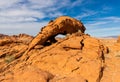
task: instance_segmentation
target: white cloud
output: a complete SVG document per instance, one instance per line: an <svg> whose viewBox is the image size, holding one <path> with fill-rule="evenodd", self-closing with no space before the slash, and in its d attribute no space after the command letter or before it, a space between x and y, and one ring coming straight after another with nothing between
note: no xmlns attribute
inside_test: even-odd
<svg viewBox="0 0 120 82"><path fill-rule="evenodd" d="M108 11L112 10L112 8L107 6L103 6L103 11L106 12L104 11Z"/></svg>
<svg viewBox="0 0 120 82"><path fill-rule="evenodd" d="M59 1L51 0L0 0L0 19L1 17L4 18L8 18L3 20L9 20L7 19L11 18L13 19L18 17L19 18L17 19L22 18L24 17L25 19L28 18L26 19L30 18L35 17L40 19L48 17L55 17L63 15L65 15L65 13L59 11L60 7L61 8L67 7L71 5L71 6L75 6L79 4L81 4L82 0L77 0L73 2L72 2L69 0L57 0Z"/></svg>
<svg viewBox="0 0 120 82"><path fill-rule="evenodd" d="M27 0L33 4L39 4L41 6L46 6L44 5L48 6L49 4L49 6L53 5L55 1L53 0Z"/></svg>
<svg viewBox="0 0 120 82"><path fill-rule="evenodd" d="M1 12L0 11L0 16L13 17L17 16L15 17L19 16L28 17L30 16L31 17L37 17L41 18L45 17L44 14L44 13L37 11L25 9L15 9L11 10L5 10Z"/></svg>
<svg viewBox="0 0 120 82"><path fill-rule="evenodd" d="M83 13L80 15L75 17L76 19L80 19L93 15L95 13Z"/></svg>
<svg viewBox="0 0 120 82"><path fill-rule="evenodd" d="M91 21L91 23L87 23L85 24L86 28L87 28L86 33L88 33L93 36L99 37L112 36L116 35L120 35L120 31L119 33L120 29L120 26L119 28L120 24L119 21L120 23L120 18L119 17L115 17L111 16L112 17L106 17L94 19L97 21Z"/></svg>
<svg viewBox="0 0 120 82"><path fill-rule="evenodd" d="M82 5L80 4L84 1L82 0L77 0L73 2L71 6L73 7L78 5Z"/></svg>
<svg viewBox="0 0 120 82"><path fill-rule="evenodd" d="M115 22L120 22L120 17L112 16L108 17L101 18L102 20Z"/></svg>
<svg viewBox="0 0 120 82"><path fill-rule="evenodd" d="M53 6L56 2L55 0L28 0L29 2L30 8L37 9L35 8L39 9Z"/></svg>
<svg viewBox="0 0 120 82"><path fill-rule="evenodd" d="M112 24L116 24L117 22L117 25L120 21L120 17L110 16L109 17L105 17L92 19L89 21L90 23L85 24L86 26L97 27L95 26L99 27L104 25L108 25L108 26Z"/></svg>
<svg viewBox="0 0 120 82"><path fill-rule="evenodd" d="M91 23L89 25L89 23L85 25L90 26L94 26L103 25L109 23L109 21L97 21L99 22Z"/></svg>
<svg viewBox="0 0 120 82"><path fill-rule="evenodd" d="M84 13L80 15L75 17L77 19L82 19L82 18L90 16L90 14L86 13Z"/></svg>
<svg viewBox="0 0 120 82"><path fill-rule="evenodd" d="M101 32L105 33L102 31L106 31L111 32L115 30L120 30L120 27L112 27L100 28L94 29L94 26L93 29L89 30L91 32ZM108 28L109 28L109 29L108 30Z"/></svg>
<svg viewBox="0 0 120 82"><path fill-rule="evenodd" d="M69 0L65 1L63 0L59 1L59 6L57 5L58 1L52 0L11 0L13 1L7 0L0 0L1 1L0 4L0 18L4 19L0 21L1 24L1 22L3 23L4 21L9 22L11 22L15 20L15 19L19 19L16 22L19 22L20 19L20 22L22 22L22 20L27 22L27 19L29 23L29 20L33 20L34 22L35 18L42 19L48 17L55 17L63 15L63 13L58 11L59 8L63 7L68 5L68 2L70 2ZM22 2L21 4L20 6L20 2Z"/></svg>
<svg viewBox="0 0 120 82"><path fill-rule="evenodd" d="M0 28L6 28L4 29L11 28L10 26L12 26L13 30L14 29L17 28L25 28L29 29L29 27L34 27L35 28L39 26L39 28L46 25L48 22L49 21L44 21L42 22L29 22L25 23L27 22L18 23L14 23L14 24L13 27L12 25L13 23L1 24L0 23Z"/></svg>
<svg viewBox="0 0 120 82"><path fill-rule="evenodd" d="M18 2L20 2L20 0L0 0L0 8L6 8L11 6Z"/></svg>
<svg viewBox="0 0 120 82"><path fill-rule="evenodd" d="M95 11L86 9L83 9L83 12L79 15L74 18L78 19L82 19L86 17L92 16L97 14L99 12Z"/></svg>
<svg viewBox="0 0 120 82"><path fill-rule="evenodd" d="M42 19L42 18L46 17L44 13L37 11L26 9L11 9L13 10L9 9L11 10L4 10L1 12L0 13L0 17L1 21L0 19L0 25L2 23L6 24L4 23L15 23L18 22L16 23L21 22L34 22L38 20L36 18Z"/></svg>
<svg viewBox="0 0 120 82"><path fill-rule="evenodd" d="M102 37L111 36L115 36L120 35L120 31L119 33L120 27L113 27L99 28L93 28L95 27L91 28L93 29L87 30L87 34L88 33L93 36L98 37Z"/></svg>
<svg viewBox="0 0 120 82"><path fill-rule="evenodd" d="M1 12L0 11L0 16L12 17L13 15L13 17L16 16L24 16L22 17L30 16L42 18L44 17L44 13L32 10L22 9L20 9L16 10L18 9L15 9L11 10L5 10Z"/></svg>
<svg viewBox="0 0 120 82"><path fill-rule="evenodd" d="M0 33L13 35L14 34L25 33L33 35L36 35L39 31L40 33L40 28L44 26L48 23L48 21L45 21L41 22L29 22L25 23L27 22L23 23L14 23L14 26L13 23L4 24L0 24Z"/></svg>
<svg viewBox="0 0 120 82"><path fill-rule="evenodd" d="M32 22L37 21L37 19L32 17L24 17L20 16L22 17L0 17L0 27L1 25L2 24L13 23L17 23L20 22L18 23L23 22Z"/></svg>
<svg viewBox="0 0 120 82"><path fill-rule="evenodd" d="M54 13L50 13L48 14L50 18L55 17L62 16L64 14L60 12L52 12Z"/></svg>

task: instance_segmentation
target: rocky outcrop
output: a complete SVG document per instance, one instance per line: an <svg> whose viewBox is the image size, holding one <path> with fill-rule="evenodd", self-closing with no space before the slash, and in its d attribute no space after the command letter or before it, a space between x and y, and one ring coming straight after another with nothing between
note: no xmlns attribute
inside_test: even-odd
<svg viewBox="0 0 120 82"><path fill-rule="evenodd" d="M70 34L80 31L78 32L84 33L85 29L86 29L83 24L79 21L73 18L66 16L61 16L57 18L53 21L50 21L47 26L46 26L42 28L40 33L32 40L28 47L28 48L23 55L24 56L32 49L38 44L41 45L46 45L46 43L49 39L50 42L56 42L55 37L56 35L60 34L67 35L65 34Z"/></svg>

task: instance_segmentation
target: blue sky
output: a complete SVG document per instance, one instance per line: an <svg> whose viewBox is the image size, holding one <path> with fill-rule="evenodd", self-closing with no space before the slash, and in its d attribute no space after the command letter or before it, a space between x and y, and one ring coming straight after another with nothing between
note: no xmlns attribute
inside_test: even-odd
<svg viewBox="0 0 120 82"><path fill-rule="evenodd" d="M77 19L82 21L86 27L86 33L90 34L92 36L98 37L113 36L120 35L120 5L119 7L120 0L0 0L0 33L7 34L13 34L26 33L31 35L35 35L39 32L41 27L45 26L49 21L49 20L54 19L59 16L65 15L70 16Z"/></svg>

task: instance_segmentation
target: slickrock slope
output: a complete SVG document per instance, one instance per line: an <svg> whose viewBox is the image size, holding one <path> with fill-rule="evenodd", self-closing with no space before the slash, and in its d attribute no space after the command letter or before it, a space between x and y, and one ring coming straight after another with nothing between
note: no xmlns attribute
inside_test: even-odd
<svg viewBox="0 0 120 82"><path fill-rule="evenodd" d="M32 79L26 76L32 76L33 74L37 76L37 73L39 76L39 73L35 70L28 73L29 72L24 71L28 66L42 70L44 70L42 73L44 73L44 71L46 71L55 77L51 79L50 82L66 82L66 80L71 80L71 82L75 81L78 82L100 82L103 73L104 65L104 53L107 53L106 47L103 46L100 42L100 41L87 35L79 33L76 33L69 36L68 36L62 40L57 42L52 45L46 47L42 49L34 49L29 52L28 55L31 55L27 61L14 60L14 61L8 64L8 66L5 66L1 68L1 76L0 80L4 82L5 81L9 80L13 82L16 82L16 79L19 79L21 82L21 78L23 78L27 80L24 82L26 82L30 80L32 81L35 79L36 82L39 81L39 77L38 79L34 77ZM20 74L22 76L19 76L19 72L21 73L22 71L22 75ZM44 76L40 78L44 80ZM49 75L47 73L47 80ZM41 71L40 74L41 75ZM46 80L45 82L47 82Z"/></svg>
<svg viewBox="0 0 120 82"><path fill-rule="evenodd" d="M59 21L55 20L51 22L44 28L42 30L35 38L28 36L19 35L19 37L13 36L4 36L8 38L0 38L0 68L0 82L119 82L119 60L120 44L119 42L118 44L116 40L110 41L111 40L100 39L94 38L87 34L84 34L85 28L81 22L80 21L78 22L70 23L72 30L76 27L76 24L81 26L77 26L80 27L75 30L68 31L64 34L67 34L66 37L59 39L54 39L57 34L62 34L61 31L57 31L49 28L51 28L55 26L50 26L55 24L59 25L59 24L66 29L68 29L67 27L69 23L60 23L63 19L64 21L64 15ZM54 37L51 33L48 37L44 36L47 34L41 36L41 33L45 32L46 34L48 29L48 32L53 32L54 30L56 34ZM33 48L28 52L29 46L33 44L31 43L35 44ZM20 55L16 60L15 56L19 54L24 56L20 57ZM67 19L69 18L74 21L78 21L78 20L67 17ZM41 45L42 38L42 36L44 40L45 39ZM27 54L25 56L26 51L25 53L23 52L27 50ZM53 40L57 40L54 43ZM66 20L68 21L70 22L70 20ZM26 60L23 59L26 58ZM66 33L71 33L69 34ZM40 36L39 38L37 37ZM40 40L40 45L39 43Z"/></svg>
<svg viewBox="0 0 120 82"><path fill-rule="evenodd" d="M37 52L41 54L40 55L36 57L34 56L34 58L31 58L27 61L33 61L34 59L34 62L32 62L32 65L38 66L39 69L40 67L43 71L45 69L51 73L56 77L54 78L53 78L53 82L57 82L58 81L64 79L66 79L67 76L72 77L81 77L85 79L86 81L91 82L99 82L102 76L102 72L104 68L103 66L104 60L104 56L103 58L104 53L103 53L105 49L103 45L97 39L89 37L90 36L85 35L79 36L81 35L72 35L74 36L70 36L67 40L62 41L62 43L57 43L53 45L48 48L41 50L41 52ZM37 54L33 54L35 55ZM55 81L54 80L55 79Z"/></svg>

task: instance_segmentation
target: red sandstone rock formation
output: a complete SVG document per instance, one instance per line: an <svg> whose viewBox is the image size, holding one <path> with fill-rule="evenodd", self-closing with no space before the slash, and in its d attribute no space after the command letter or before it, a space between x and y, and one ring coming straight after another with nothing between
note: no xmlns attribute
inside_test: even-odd
<svg viewBox="0 0 120 82"><path fill-rule="evenodd" d="M83 24L79 21L73 18L66 16L61 16L55 19L55 20L48 23L48 25L43 28L42 29L40 33L33 39L29 45L27 50L26 51L23 56L28 55L26 54L38 44L41 45L47 44L46 43L49 39L52 43L52 40L54 43L55 39L54 39L56 35L60 34L67 35L65 34L70 34L80 31L82 33L84 33L85 29L86 29Z"/></svg>

